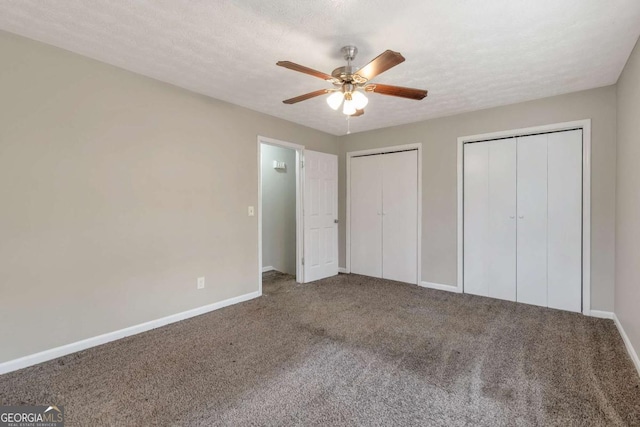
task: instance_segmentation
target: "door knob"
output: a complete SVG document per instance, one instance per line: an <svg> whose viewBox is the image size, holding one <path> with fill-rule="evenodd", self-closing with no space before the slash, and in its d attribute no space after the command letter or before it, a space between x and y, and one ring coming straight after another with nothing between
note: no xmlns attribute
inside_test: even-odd
<svg viewBox="0 0 640 427"><path fill-rule="evenodd" d="M339 223L339 220L338 219L334 219L334 223L337 223L335 224Z"/></svg>
<svg viewBox="0 0 640 427"><path fill-rule="evenodd" d="M515 218L515 216L511 216L508 218L513 219Z"/></svg>
<svg viewBox="0 0 640 427"><path fill-rule="evenodd" d="M524 215L521 215L517 218L521 219L524 219Z"/></svg>

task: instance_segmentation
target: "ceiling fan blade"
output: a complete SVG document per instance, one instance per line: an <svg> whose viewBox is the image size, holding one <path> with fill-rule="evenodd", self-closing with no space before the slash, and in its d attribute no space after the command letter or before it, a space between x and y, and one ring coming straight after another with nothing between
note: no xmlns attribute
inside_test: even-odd
<svg viewBox="0 0 640 427"><path fill-rule="evenodd" d="M313 76L324 80L333 82L335 80L332 76L310 68L288 61L280 61L275 64L277 65L286 68Z"/></svg>
<svg viewBox="0 0 640 427"><path fill-rule="evenodd" d="M367 80L369 80L395 66L405 61L405 59L399 52L395 52L390 50L387 50L381 54L355 73Z"/></svg>
<svg viewBox="0 0 640 427"><path fill-rule="evenodd" d="M369 92L373 92L381 94L412 99L416 100L420 100L426 97L428 92L429 91L425 90L410 88L397 86L382 84L369 84L365 86L365 91Z"/></svg>
<svg viewBox="0 0 640 427"><path fill-rule="evenodd" d="M323 89L305 94L292 98L283 101L283 103L288 104L292 104L306 100L312 98L325 94L329 93L334 91L335 90L327 89Z"/></svg>
<svg viewBox="0 0 640 427"><path fill-rule="evenodd" d="M358 117L364 114L364 109L359 109L353 114L349 116L351 117Z"/></svg>

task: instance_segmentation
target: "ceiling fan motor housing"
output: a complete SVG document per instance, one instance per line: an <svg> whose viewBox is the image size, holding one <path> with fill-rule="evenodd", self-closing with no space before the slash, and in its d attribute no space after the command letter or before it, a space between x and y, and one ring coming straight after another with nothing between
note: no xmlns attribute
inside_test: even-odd
<svg viewBox="0 0 640 427"><path fill-rule="evenodd" d="M368 80L356 74L358 69L350 64L356 57L358 50L356 46L344 46L341 50L344 58L347 62L346 66L339 67L333 70L332 76L340 81L340 83L333 83L337 86L343 83L352 83L358 85L363 85ZM343 91L347 92L344 87L343 85ZM354 88L348 91L353 90Z"/></svg>
<svg viewBox="0 0 640 427"><path fill-rule="evenodd" d="M332 71L332 76L340 81L340 83L333 83L339 85L342 83L352 83L359 86L365 84L368 80L360 75L356 74L357 70L356 68L350 65L346 65L348 66L339 67Z"/></svg>

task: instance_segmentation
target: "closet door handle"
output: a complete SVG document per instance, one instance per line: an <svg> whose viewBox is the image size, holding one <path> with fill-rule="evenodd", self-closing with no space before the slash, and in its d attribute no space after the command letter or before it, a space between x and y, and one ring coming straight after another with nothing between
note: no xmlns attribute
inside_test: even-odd
<svg viewBox="0 0 640 427"><path fill-rule="evenodd" d="M524 215L521 215L517 217L520 219L524 219Z"/></svg>
<svg viewBox="0 0 640 427"><path fill-rule="evenodd" d="M509 216L510 219L515 219L515 216L511 215L513 216Z"/></svg>

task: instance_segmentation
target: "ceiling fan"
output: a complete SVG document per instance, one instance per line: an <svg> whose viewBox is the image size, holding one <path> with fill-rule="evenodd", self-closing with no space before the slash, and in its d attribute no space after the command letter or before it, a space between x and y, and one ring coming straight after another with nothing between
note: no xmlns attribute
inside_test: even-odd
<svg viewBox="0 0 640 427"><path fill-rule="evenodd" d="M417 100L421 100L427 96L427 91L418 89L374 83L368 83L371 79L406 60L399 52L387 50L375 58L362 68L357 69L351 65L358 51L355 46L346 46L341 49L342 54L347 62L346 66L336 68L330 75L289 61L279 61L276 65L317 77L333 84L336 88L328 89L322 89L282 101L286 104L292 104L326 94L332 94L327 98L327 102L332 109L336 110L342 105L344 114L349 116L356 117L364 114L364 109L369 101L362 91Z"/></svg>

